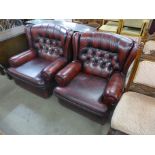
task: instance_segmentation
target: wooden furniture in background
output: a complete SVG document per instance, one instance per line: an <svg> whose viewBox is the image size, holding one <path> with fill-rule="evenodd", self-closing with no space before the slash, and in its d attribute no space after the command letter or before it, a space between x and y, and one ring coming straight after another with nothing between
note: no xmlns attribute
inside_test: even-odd
<svg viewBox="0 0 155 155"><path fill-rule="evenodd" d="M117 33L119 34L120 32L121 27L122 23L122 20L109 20L105 22L105 24L100 27L99 30L99 31L103 32L102 31L106 32Z"/></svg>
<svg viewBox="0 0 155 155"><path fill-rule="evenodd" d="M154 49L153 45L151 48L145 47L148 46L147 41L143 49L143 53L139 51L139 56L137 56L137 60L139 57L139 61L137 61L137 67L135 67L134 74L133 74L130 86L127 92L123 95L114 112L112 118L111 124L111 128L109 132L109 134L125 134L123 133L130 134L153 134L155 133L154 126L155 114L154 116L155 107L154 102L155 104L155 84L154 80L155 72L155 55L152 51L152 53L146 50ZM123 114L127 113L130 115L125 115Z"/></svg>
<svg viewBox="0 0 155 155"><path fill-rule="evenodd" d="M148 47L150 42L149 41L145 43L143 50L139 56L139 63L143 61L151 61L155 62L155 40L154 42L154 46L152 46L152 41L151 44L152 47L150 48ZM132 80L130 84L130 87L128 88L129 90L139 92L140 90L142 94L143 92L143 94L155 97L155 87L154 90L150 87L146 86L142 85L144 84L135 83L134 80ZM150 50L151 48L151 51L146 51L149 50ZM134 75L133 79L134 79L135 75ZM146 73L144 76L147 75Z"/></svg>
<svg viewBox="0 0 155 155"><path fill-rule="evenodd" d="M26 37L24 30L24 26L19 26L11 29L5 30L7 31L0 32L0 68L2 75L5 71L5 67L6 68L9 66L8 61L8 59L12 56L17 54L27 49L28 49L28 45Z"/></svg>
<svg viewBox="0 0 155 155"><path fill-rule="evenodd" d="M137 55L134 62L129 74L128 77L125 91L128 91L130 87L130 86L132 83L136 73L139 63L142 53L144 45L142 42L138 41L137 43L139 44L139 48L137 54Z"/></svg>
<svg viewBox="0 0 155 155"><path fill-rule="evenodd" d="M155 61L155 40L150 40L145 43L145 44L141 58L141 60L148 60Z"/></svg>
<svg viewBox="0 0 155 155"><path fill-rule="evenodd" d="M125 35L133 36L137 36L139 37L144 35L145 28L148 26L148 20L138 19L126 19L122 20L122 25L121 29L120 34Z"/></svg>
<svg viewBox="0 0 155 155"><path fill-rule="evenodd" d="M99 28L103 23L103 19L73 19L72 22L80 24L84 24L95 28Z"/></svg>

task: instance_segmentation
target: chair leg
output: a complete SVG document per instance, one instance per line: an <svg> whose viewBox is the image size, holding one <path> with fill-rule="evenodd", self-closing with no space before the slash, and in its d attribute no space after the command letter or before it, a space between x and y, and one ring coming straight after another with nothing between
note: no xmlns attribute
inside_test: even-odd
<svg viewBox="0 0 155 155"><path fill-rule="evenodd" d="M10 76L6 71L6 74L8 78L8 79L12 80L13 79L12 76Z"/></svg>
<svg viewBox="0 0 155 155"><path fill-rule="evenodd" d="M0 74L2 75L6 75L8 78L9 79L11 80L13 78L8 74L7 70L7 66L0 65Z"/></svg>
<svg viewBox="0 0 155 155"><path fill-rule="evenodd" d="M1 64L0 67L0 73L1 75L5 75L5 71L3 66Z"/></svg>

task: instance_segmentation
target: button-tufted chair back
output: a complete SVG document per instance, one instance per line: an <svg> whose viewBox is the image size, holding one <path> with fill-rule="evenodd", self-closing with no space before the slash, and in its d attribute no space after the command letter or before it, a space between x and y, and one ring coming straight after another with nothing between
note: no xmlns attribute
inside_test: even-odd
<svg viewBox="0 0 155 155"><path fill-rule="evenodd" d="M71 44L72 32L69 30L65 29L65 28L58 25L54 25L45 24L41 25L35 25L31 27L28 26L26 29L26 32L29 43L30 48L31 48L35 49L39 56L48 60L53 61L60 57L64 57L68 60L71 59Z"/></svg>
<svg viewBox="0 0 155 155"><path fill-rule="evenodd" d="M83 65L83 71L86 73L93 74L102 77L106 78L110 77L113 72L118 71L126 73L128 68L131 63L133 58L134 58L134 53L136 53L137 47L133 50L134 45L135 47L135 42L132 40L122 36L114 34L98 32L90 32L81 34L78 33L74 34L73 42L74 52L74 59L77 59L81 61Z"/></svg>

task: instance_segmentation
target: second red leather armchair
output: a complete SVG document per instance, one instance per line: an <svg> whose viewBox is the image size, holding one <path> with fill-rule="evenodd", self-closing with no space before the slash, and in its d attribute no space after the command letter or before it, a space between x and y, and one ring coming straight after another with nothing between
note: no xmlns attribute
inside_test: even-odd
<svg viewBox="0 0 155 155"><path fill-rule="evenodd" d="M126 74L130 65L135 58L137 53L138 45L132 40L115 34L94 32L90 32L86 33L81 33L83 34L78 33L74 34L73 39L74 61L69 64L59 72L58 72L56 76L56 80L59 86L55 88L54 92L55 92L56 96L60 99L92 113L102 117L105 116L109 108L110 107L118 102L124 90L124 83Z"/></svg>

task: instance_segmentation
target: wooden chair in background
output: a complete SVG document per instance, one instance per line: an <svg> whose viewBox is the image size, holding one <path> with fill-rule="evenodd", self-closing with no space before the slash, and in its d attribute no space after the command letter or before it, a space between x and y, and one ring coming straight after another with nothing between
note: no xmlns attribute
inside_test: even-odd
<svg viewBox="0 0 155 155"><path fill-rule="evenodd" d="M99 31L101 31L102 33L102 31L106 32L117 33L119 34L120 33L120 29L122 24L122 20L118 20L120 19L116 20L118 19L113 19L109 20L105 20L104 26L103 24L99 29Z"/></svg>
<svg viewBox="0 0 155 155"><path fill-rule="evenodd" d="M126 20L122 20L122 25L121 29L120 34L124 35L135 36L142 37L144 34L145 30L148 25L149 20L148 22L148 20L138 19L124 19Z"/></svg>

